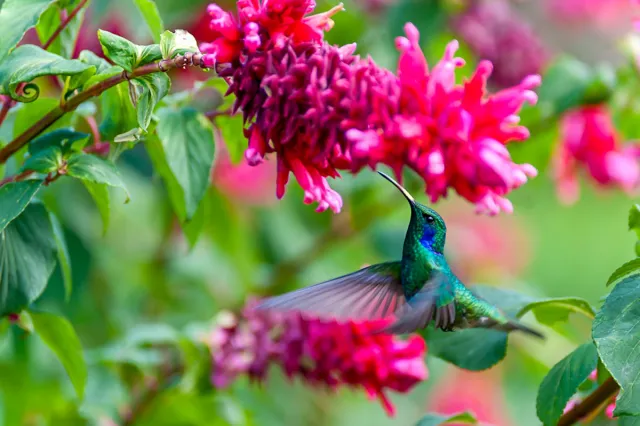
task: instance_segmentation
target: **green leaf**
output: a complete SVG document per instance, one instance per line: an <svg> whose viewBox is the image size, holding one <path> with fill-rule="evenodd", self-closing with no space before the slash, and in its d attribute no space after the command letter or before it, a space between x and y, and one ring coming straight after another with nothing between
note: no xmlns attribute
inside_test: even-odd
<svg viewBox="0 0 640 426"><path fill-rule="evenodd" d="M113 66L103 58L97 55L93 52L89 50L82 50L78 56L78 60L84 63L95 67L97 73L103 73Z"/></svg>
<svg viewBox="0 0 640 426"><path fill-rule="evenodd" d="M80 29L88 5L88 1L81 10L76 13L72 20L66 23L64 29L60 32L47 50L53 53L66 57L71 57L76 45ZM58 2L54 7L50 7L41 17L36 29L38 35L40 40L43 45L50 39L61 24L62 11L65 11L67 15L71 13L76 6L75 2L70 2L71 4L64 4L69 2Z"/></svg>
<svg viewBox="0 0 640 426"><path fill-rule="evenodd" d="M1 4L0 11L0 62L6 57L20 41L27 30L33 27L37 24L40 17L44 13L54 0L6 0Z"/></svg>
<svg viewBox="0 0 640 426"><path fill-rule="evenodd" d="M130 72L135 68L142 65L156 61L162 58L159 45L142 46L137 45L126 39L110 32L102 30L98 30L98 37L102 47L105 56L113 61L117 65Z"/></svg>
<svg viewBox="0 0 640 426"><path fill-rule="evenodd" d="M507 338L507 333L500 331L484 329L467 329L449 333L438 330L429 329L426 336L429 347L429 353L461 368L473 371L480 371L490 368L502 360L506 356ZM473 286L472 291L479 296L502 309L508 315L513 316L525 306L533 302L532 298L513 291L485 286Z"/></svg>
<svg viewBox="0 0 640 426"><path fill-rule="evenodd" d="M190 220L194 215L208 187L214 155L214 146L211 123L201 114L191 108L178 109L165 108L158 111L158 121L157 132L160 144L151 145L150 155L157 165L158 171L168 184L171 199L175 209L181 221ZM170 184L174 179L177 186Z"/></svg>
<svg viewBox="0 0 640 426"><path fill-rule="evenodd" d="M123 189L127 196L127 201L129 198L129 194L115 166L110 162L94 155L82 153L73 154L68 160L67 169L67 174L72 177L98 184L104 184Z"/></svg>
<svg viewBox="0 0 640 426"><path fill-rule="evenodd" d="M539 300L528 304L519 311L517 315L518 318L524 316L527 312L532 311L540 323L551 326L558 322L563 322L567 321L571 313L580 313L590 319L595 318L595 312L592 306L586 300L575 297L567 297L565 298L558 298Z"/></svg>
<svg viewBox="0 0 640 426"><path fill-rule="evenodd" d="M83 83L83 87L87 88L95 85L107 79L115 76L120 74L125 71L122 67L116 66L110 66L110 67L101 72L99 72L92 76L87 80Z"/></svg>
<svg viewBox="0 0 640 426"><path fill-rule="evenodd" d="M81 343L72 325L67 319L50 313L40 312L31 312L30 315L36 332L44 342L56 355L64 367L74 387L77 394L81 400L84 396L84 391L88 374Z"/></svg>
<svg viewBox="0 0 640 426"><path fill-rule="evenodd" d="M39 96L39 90L35 84L27 84L23 90L23 94L16 94L16 88L21 83L28 83L38 77L49 75L72 75L79 74L91 67L81 61L66 59L46 51L34 45L22 45L16 49L0 63L0 93L9 95L22 102L32 102Z"/></svg>
<svg viewBox="0 0 640 426"><path fill-rule="evenodd" d="M204 226L207 219L211 213L210 200L210 196L205 195L194 215L192 219L181 224L181 227L188 242L191 249L195 246L204 228Z"/></svg>
<svg viewBox="0 0 640 426"><path fill-rule="evenodd" d="M631 275L640 273L640 258L636 258L624 264L614 271L608 280L606 285L608 286L617 282Z"/></svg>
<svg viewBox="0 0 640 426"><path fill-rule="evenodd" d="M538 105L546 111L549 116L559 115L560 113L577 106L581 103L592 78L592 73L588 66L582 62L572 57L561 57L548 67L543 77L541 86L538 91L539 99Z"/></svg>
<svg viewBox="0 0 640 426"><path fill-rule="evenodd" d="M452 416L437 414L432 413L428 414L419 421L416 426L433 426L444 425L452 423L473 424L473 425L478 424L477 420L474 415L468 412L464 412Z"/></svg>
<svg viewBox="0 0 640 426"><path fill-rule="evenodd" d="M173 59L175 56L184 54L188 52L199 53L198 43L197 42L193 35L186 31L178 29L175 33L167 30L160 35L160 47L163 60L164 59Z"/></svg>
<svg viewBox="0 0 640 426"><path fill-rule="evenodd" d="M107 184L97 183L87 180L83 180L83 183L89 193L92 197L99 211L103 224L103 234L106 234L109 225L110 217L110 197Z"/></svg>
<svg viewBox="0 0 640 426"><path fill-rule="evenodd" d="M545 426L551 426L556 425L571 397L577 392L579 387L597 366L598 358L596 347L591 342L582 345L564 358L552 368L543 380L539 388L536 405L537 415Z"/></svg>
<svg viewBox="0 0 640 426"><path fill-rule="evenodd" d="M68 301L71 295L72 289L72 275L69 252L67 246L62 226L56 216L51 213L50 218L52 224L53 232L57 248L57 254L62 274L65 291L65 299Z"/></svg>
<svg viewBox="0 0 640 426"><path fill-rule="evenodd" d="M25 180L27 181L9 183L0 187L0 232L3 231L8 224L22 213L40 188L43 182L39 180Z"/></svg>
<svg viewBox="0 0 640 426"><path fill-rule="evenodd" d="M28 170L45 174L55 171L62 167L63 163L62 151L60 147L53 146L39 151L26 159L22 167L22 170Z"/></svg>
<svg viewBox="0 0 640 426"><path fill-rule="evenodd" d="M640 426L640 417L636 416L621 416L617 418L617 425L620 426Z"/></svg>
<svg viewBox="0 0 640 426"><path fill-rule="evenodd" d="M232 163L238 164L242 161L247 144L247 142L243 132L243 122L242 115L238 114L231 116L225 116L223 115L216 117L215 122L216 126L220 130L222 137L230 156Z"/></svg>
<svg viewBox="0 0 640 426"><path fill-rule="evenodd" d="M164 29L164 25L156 4L154 0L134 0L134 3L140 12L146 23L150 31L152 37L155 43L159 43L161 38L160 36Z"/></svg>
<svg viewBox="0 0 640 426"><path fill-rule="evenodd" d="M597 314L593 324L592 335L602 361L621 388L616 403L615 415L620 416L624 415L635 416L640 415L640 350L640 322L638 318L640 310L640 275L631 275L619 282L607 297L601 309Z"/></svg>
<svg viewBox="0 0 640 426"><path fill-rule="evenodd" d="M52 227L48 212L41 203L30 203L23 212L6 226L0 234L0 317L12 313L20 312L39 297L44 290L55 267L57 250Z"/></svg>
<svg viewBox="0 0 640 426"><path fill-rule="evenodd" d="M133 80L132 83L135 89L137 98L137 117L140 128L146 131L149 125L155 108L158 103L169 91L171 84L170 78L164 73L153 73Z"/></svg>
<svg viewBox="0 0 640 426"><path fill-rule="evenodd" d="M140 127L136 127L126 132L122 133L118 135L114 138L114 142L117 143L136 142L140 140L144 134L144 132Z"/></svg>
<svg viewBox="0 0 640 426"><path fill-rule="evenodd" d="M103 120L99 127L100 133L105 140L112 140L125 129L137 128L136 112L132 104L129 99L129 95L127 89L127 85L123 83L112 88L103 93L101 97L101 107Z"/></svg>
<svg viewBox="0 0 640 426"><path fill-rule="evenodd" d="M66 155L72 151L84 146L90 135L86 133L78 132L70 128L63 128L45 134L31 141L28 146L28 151L31 156L34 156L40 152L53 148L59 148L62 154Z"/></svg>
<svg viewBox="0 0 640 426"><path fill-rule="evenodd" d="M638 232L640 238L640 205L635 203L629 211L628 226L629 230L632 230Z"/></svg>

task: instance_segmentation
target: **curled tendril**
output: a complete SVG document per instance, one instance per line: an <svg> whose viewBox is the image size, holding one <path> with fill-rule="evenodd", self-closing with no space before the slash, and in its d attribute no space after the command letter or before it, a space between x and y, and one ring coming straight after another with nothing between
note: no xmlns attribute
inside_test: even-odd
<svg viewBox="0 0 640 426"><path fill-rule="evenodd" d="M29 103L35 101L39 97L40 91L39 87L33 83L27 83L20 89L18 85L17 87L13 87L9 94L12 99L24 103ZM19 93L22 92L22 94Z"/></svg>

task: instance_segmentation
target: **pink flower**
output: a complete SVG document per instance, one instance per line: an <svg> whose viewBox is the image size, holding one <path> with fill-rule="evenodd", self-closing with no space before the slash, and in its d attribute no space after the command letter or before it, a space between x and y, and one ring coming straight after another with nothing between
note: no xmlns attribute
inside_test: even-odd
<svg viewBox="0 0 640 426"><path fill-rule="evenodd" d="M212 173L212 181L218 189L228 197L249 205L268 205L277 200L273 194L275 187L274 182L276 174L275 164L268 161L256 166L250 166L244 158L240 164L233 164L224 143L216 143L216 160ZM222 135L216 129L216 141L222 141Z"/></svg>
<svg viewBox="0 0 640 426"><path fill-rule="evenodd" d="M491 61L494 67L494 71L489 81L500 87L505 87L516 85L530 74L539 74L549 58L549 53L546 48L530 26L515 13L507 0L474 0L466 10L452 20L452 27L470 47L479 58Z"/></svg>
<svg viewBox="0 0 640 426"><path fill-rule="evenodd" d="M596 24L602 27L609 27L620 21L628 21L628 16L631 8L631 4L636 0L595 0L547 0L545 5L550 18L561 23L569 23L573 24L584 23Z"/></svg>
<svg viewBox="0 0 640 426"><path fill-rule="evenodd" d="M614 401L607 406L605 410L605 414L609 419L613 419L615 418L614 413L614 411L616 407L616 403Z"/></svg>
<svg viewBox="0 0 640 426"><path fill-rule="evenodd" d="M554 159L554 170L557 183L559 196L562 201L569 204L575 202L579 195L579 186L577 180L577 172L580 167L584 167L596 184L604 187L617 186L626 191L631 192L636 189L640 180L640 168L638 162L640 154L640 148L635 142L622 146L607 109L602 105L591 105L572 110L563 115L561 125L561 136L562 140Z"/></svg>
<svg viewBox="0 0 640 426"><path fill-rule="evenodd" d="M404 393L428 377L425 361L426 345L420 336L413 335L407 341L388 335L369 333L381 327L385 322L350 322L342 323L303 318L299 315L285 315L253 311L249 306L240 319L229 313L222 315L209 340L213 356L213 370L212 381L215 387L226 387L239 375L245 374L255 380L265 380L270 363L279 365L288 377L298 376L311 385L322 385L334 389L344 386L362 387L371 398L377 397L389 415L394 415L394 408L385 394L386 389Z"/></svg>
<svg viewBox="0 0 640 426"><path fill-rule="evenodd" d="M407 37L397 38L397 46L401 52L397 75L353 54L356 45L336 47L322 41L322 32L332 26L331 17L340 7L323 14L305 17L312 9L311 5L293 7L286 1L247 5L240 0L238 19L214 5L209 7L215 39L200 48L208 53L212 65L216 60L218 72L230 83L228 92L236 95L235 109L241 109L249 126L245 133L250 142L245 155L250 165L257 165L270 152L277 156L277 197L282 197L291 172L304 190L306 203L318 203L318 211L342 209L341 196L330 188L326 177L339 178L339 169L357 173L365 167L375 168L382 163L394 169L398 178L404 165L412 168L425 180L427 193L433 201L446 196L450 187L477 205L478 210L494 214L501 210L512 211L512 205L504 196L538 173L531 165L513 163L505 146L508 142L525 140L529 135L527 129L517 125L519 109L525 101L535 103L537 98L532 89L541 83L538 75L527 76L519 85L492 95L486 94L485 83L491 72L491 63L482 62L471 79L461 85L455 83L455 68L463 65L463 60L454 57L458 43L451 41L442 60L430 71L418 43L419 33L412 24L406 26Z"/></svg>
<svg viewBox="0 0 640 426"><path fill-rule="evenodd" d="M496 368L481 372L473 372L464 370L450 369L443 380L437 384L429 398L428 410L448 415L468 411L474 414L480 423L496 426L506 426L516 424L510 420L506 414L506 404L501 384L501 368ZM452 426L463 425L459 423L451 423Z"/></svg>

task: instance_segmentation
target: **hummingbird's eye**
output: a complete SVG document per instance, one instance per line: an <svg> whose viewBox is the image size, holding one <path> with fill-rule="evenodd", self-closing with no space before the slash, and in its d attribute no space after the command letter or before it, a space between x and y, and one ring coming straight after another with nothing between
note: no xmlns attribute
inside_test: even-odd
<svg viewBox="0 0 640 426"><path fill-rule="evenodd" d="M428 214L425 214L425 219L426 219L428 223L433 223L435 219L434 218L434 217Z"/></svg>

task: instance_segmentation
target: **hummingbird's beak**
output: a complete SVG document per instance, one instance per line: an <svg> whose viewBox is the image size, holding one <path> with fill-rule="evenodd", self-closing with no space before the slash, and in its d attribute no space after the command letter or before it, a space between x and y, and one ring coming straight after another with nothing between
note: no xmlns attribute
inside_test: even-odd
<svg viewBox="0 0 640 426"><path fill-rule="evenodd" d="M380 175L393 184L405 197L409 202L411 205L415 204L415 200L414 199L409 192L398 183L392 178L386 174L380 171L377 171Z"/></svg>

